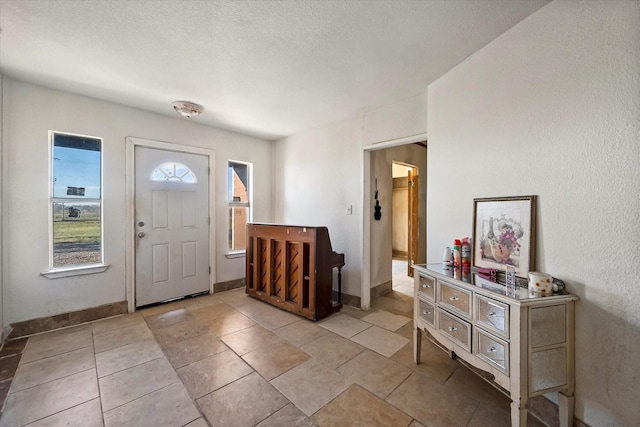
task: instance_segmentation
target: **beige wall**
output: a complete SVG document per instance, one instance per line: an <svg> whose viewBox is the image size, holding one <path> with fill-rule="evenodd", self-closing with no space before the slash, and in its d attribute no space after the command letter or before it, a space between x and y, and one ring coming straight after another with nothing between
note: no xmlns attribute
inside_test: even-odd
<svg viewBox="0 0 640 427"><path fill-rule="evenodd" d="M408 223L409 225L408 216L409 209L408 196L408 187L394 187L392 195L392 208L391 213L393 221L392 226L392 249L394 255L398 254L404 256L408 255Z"/></svg>
<svg viewBox="0 0 640 427"><path fill-rule="evenodd" d="M576 417L591 426L634 426L640 419L640 357L640 220L640 167L640 3L636 1L557 1L545 6L429 86L428 262L440 262L442 248L448 244L452 235L462 236L471 234L473 198L533 194L538 195L537 224L537 269L565 280L569 291L580 296L576 309Z"/></svg>

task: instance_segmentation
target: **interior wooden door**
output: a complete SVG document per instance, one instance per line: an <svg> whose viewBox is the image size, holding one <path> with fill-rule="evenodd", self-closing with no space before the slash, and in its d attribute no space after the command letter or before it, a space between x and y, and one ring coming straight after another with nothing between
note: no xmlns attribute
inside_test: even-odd
<svg viewBox="0 0 640 427"><path fill-rule="evenodd" d="M417 262L418 256L419 221L418 211L419 207L418 178L418 168L412 168L408 173L408 234L408 253L407 272L408 276L413 277L413 270L411 267L412 263Z"/></svg>

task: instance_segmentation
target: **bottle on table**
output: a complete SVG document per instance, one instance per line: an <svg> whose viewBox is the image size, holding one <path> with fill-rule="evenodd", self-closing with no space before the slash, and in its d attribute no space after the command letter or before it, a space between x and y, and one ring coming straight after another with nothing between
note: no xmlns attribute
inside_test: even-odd
<svg viewBox="0 0 640 427"><path fill-rule="evenodd" d="M453 253L453 261L454 267L460 267L461 265L461 242L458 238L454 240Z"/></svg>

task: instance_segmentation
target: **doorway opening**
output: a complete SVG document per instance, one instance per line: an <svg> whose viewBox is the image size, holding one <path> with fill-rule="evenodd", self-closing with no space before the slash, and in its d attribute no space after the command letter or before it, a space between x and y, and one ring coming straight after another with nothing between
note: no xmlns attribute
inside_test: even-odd
<svg viewBox="0 0 640 427"><path fill-rule="evenodd" d="M410 264L418 261L419 215L419 194L418 190L419 184L419 168L414 165L402 162L393 161L391 166L392 170L392 233L392 290L413 297L413 271Z"/></svg>
<svg viewBox="0 0 640 427"><path fill-rule="evenodd" d="M366 310L371 307L371 298L391 292L401 300L410 296L393 292L393 252L392 243L393 191L392 162L419 169L416 201L418 220L413 222L417 227L415 241L419 247L412 246L410 255L408 246L406 250L406 258L417 264L426 263L426 184L427 154L426 133L410 137L378 143L363 148L363 174L364 178L363 209L363 266L361 296L361 309ZM403 267L397 268L404 270L405 284L409 284L408 272L410 263L405 261ZM378 210L377 200L381 206ZM383 215L376 215L379 211ZM412 291L409 299L413 297Z"/></svg>

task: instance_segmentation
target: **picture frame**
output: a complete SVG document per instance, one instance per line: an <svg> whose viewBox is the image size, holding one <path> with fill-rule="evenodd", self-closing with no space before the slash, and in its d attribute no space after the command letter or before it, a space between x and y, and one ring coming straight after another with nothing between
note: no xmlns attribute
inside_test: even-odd
<svg viewBox="0 0 640 427"><path fill-rule="evenodd" d="M474 266L505 271L508 264L516 269L516 275L520 277L527 277L528 272L535 270L536 226L536 195L522 196L483 198L474 198L473 243L472 259Z"/></svg>

